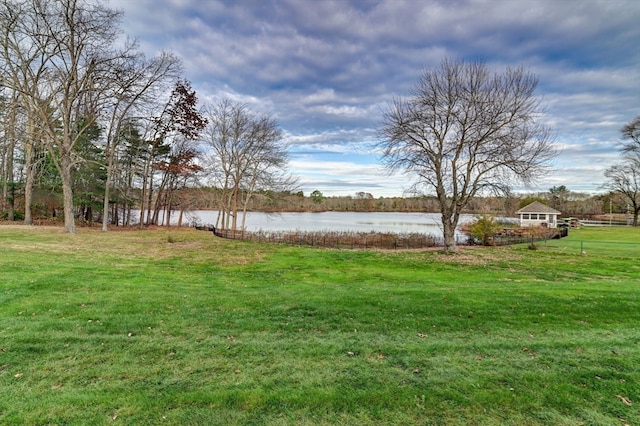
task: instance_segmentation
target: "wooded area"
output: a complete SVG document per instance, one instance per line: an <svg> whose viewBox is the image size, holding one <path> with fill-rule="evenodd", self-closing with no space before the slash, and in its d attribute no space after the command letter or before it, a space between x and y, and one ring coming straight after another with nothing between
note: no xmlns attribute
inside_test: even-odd
<svg viewBox="0 0 640 426"><path fill-rule="evenodd" d="M224 100L212 107L201 106L189 82L183 78L181 61L169 51L146 59L135 41L123 36L119 29L122 13L96 3L73 0L40 1L34 0L3 0L0 4L0 70L2 78L0 88L0 215L7 220L21 220L31 225L35 218L53 219L62 218L66 232L75 233L76 220L87 223L100 221L105 232L110 224L168 224L173 210L189 208L191 203L181 189L200 187L208 180L221 190L214 206L225 212L222 223L236 228L238 211L245 210L254 190L285 189L295 181L286 175L287 155L278 123L269 116L258 116L243 105ZM139 218L131 219L131 209L139 210Z"/></svg>

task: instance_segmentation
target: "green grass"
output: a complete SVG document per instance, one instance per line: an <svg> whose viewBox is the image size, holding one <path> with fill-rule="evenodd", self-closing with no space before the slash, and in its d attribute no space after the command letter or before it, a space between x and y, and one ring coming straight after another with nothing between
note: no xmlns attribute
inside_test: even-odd
<svg viewBox="0 0 640 426"><path fill-rule="evenodd" d="M632 228L624 227L584 227L582 228L569 230L569 237L559 240L550 240L543 244L549 249L554 250L560 255L572 255L579 254L584 256L636 258L640 261L640 237L637 231Z"/></svg>
<svg viewBox="0 0 640 426"><path fill-rule="evenodd" d="M217 239L206 232L186 230L101 233L83 229L73 237L57 229L0 226L0 424L176 424L320 425L324 424L549 425L640 425L640 266L637 251L640 229L571 229L569 238L530 251L526 246L464 249L453 256L436 251L391 252L338 250L258 244ZM586 256L568 248L580 241L627 241L621 250L588 251Z"/></svg>

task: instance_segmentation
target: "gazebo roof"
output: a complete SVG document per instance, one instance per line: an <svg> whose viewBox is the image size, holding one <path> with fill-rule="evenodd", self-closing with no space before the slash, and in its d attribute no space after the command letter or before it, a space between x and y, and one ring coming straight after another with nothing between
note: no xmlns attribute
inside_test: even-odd
<svg viewBox="0 0 640 426"><path fill-rule="evenodd" d="M559 215L561 212L550 207L540 202L536 201L516 211L516 213L538 213L551 214L555 214Z"/></svg>

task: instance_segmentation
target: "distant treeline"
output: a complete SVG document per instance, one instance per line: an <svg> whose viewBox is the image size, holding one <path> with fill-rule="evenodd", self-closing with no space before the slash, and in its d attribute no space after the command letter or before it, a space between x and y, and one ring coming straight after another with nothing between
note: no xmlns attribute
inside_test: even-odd
<svg viewBox="0 0 640 426"><path fill-rule="evenodd" d="M351 196L325 196L317 190L309 194L301 192L281 192L264 191L255 193L249 203L247 210L266 212L301 212L342 211L377 212L427 212L438 213L439 205L435 196L407 197L375 197L369 193L359 192ZM540 201L560 211L566 216L578 216L585 217L609 213L610 201L612 199L613 212L625 213L624 204L613 198L611 194L594 195L567 191L559 194L551 191L529 194L516 194L505 197L477 197L470 201L467 213L486 213L509 216L514 216L518 209L534 201ZM186 210L197 210L218 209L220 204L220 191L214 188L183 189L179 195L180 207Z"/></svg>
<svg viewBox="0 0 640 426"><path fill-rule="evenodd" d="M324 196L318 190L306 195L301 191L295 192L258 191L251 197L246 211L277 212L311 212L334 211L383 212L439 212L439 206L435 197L426 196L418 197L375 197L370 193L358 192L351 196ZM501 216L513 217L518 209L534 201L540 201L562 212L562 216L572 216L587 218L608 213L610 208L613 213L626 213L626 206L612 194L592 195L568 191L559 193L551 191L531 194L516 194L504 197L479 197L471 200L465 213L474 214L486 213ZM224 200L222 190L209 187L185 188L176 191L173 205L175 210L219 210ZM34 195L33 211L34 219L44 220L61 219L63 212L62 193L50 190L37 190ZM114 218L131 209L139 209L138 203L130 201L140 199L134 192L126 203L119 204L117 200L112 203L110 213ZM83 214L84 223L99 222L103 213L97 209ZM16 200L17 211L22 207L22 201L19 196ZM0 207L0 218L6 218L6 214ZM18 214L15 220L21 220L22 216Z"/></svg>

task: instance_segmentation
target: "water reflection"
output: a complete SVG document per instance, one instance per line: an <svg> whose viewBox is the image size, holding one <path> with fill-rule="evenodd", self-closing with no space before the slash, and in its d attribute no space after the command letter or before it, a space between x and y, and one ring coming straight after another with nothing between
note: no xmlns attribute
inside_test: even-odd
<svg viewBox="0 0 640 426"><path fill-rule="evenodd" d="M286 212L278 213L248 212L245 227L247 231L332 231L365 232L421 233L441 236L440 214L434 213L375 212ZM218 211L199 210L195 211L185 212L183 218L183 225L196 225L215 224L218 216ZM474 215L462 215L459 224L463 224L473 219ZM174 211L171 216L171 225L177 225L179 213ZM140 213L132 212L132 218L138 218ZM164 222L162 215L159 221Z"/></svg>

